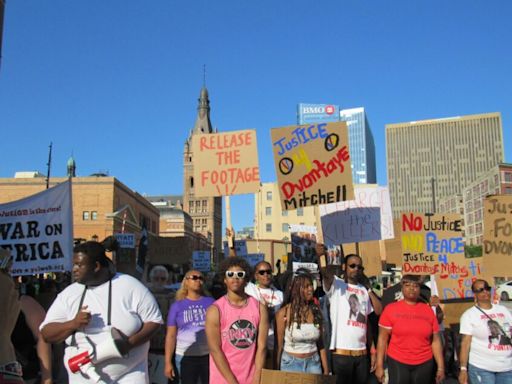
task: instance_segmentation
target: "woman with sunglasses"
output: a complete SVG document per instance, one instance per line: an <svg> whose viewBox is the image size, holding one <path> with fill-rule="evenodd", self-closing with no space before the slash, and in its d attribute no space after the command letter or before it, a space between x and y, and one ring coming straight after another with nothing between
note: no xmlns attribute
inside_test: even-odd
<svg viewBox="0 0 512 384"><path fill-rule="evenodd" d="M267 339L267 360L265 364L265 368L274 369L274 322L275 314L279 309L283 301L283 293L272 285L272 266L266 261L261 261L256 264L254 273L255 283L250 282L246 285L245 290L246 293L255 298L268 309L269 321L269 331Z"/></svg>
<svg viewBox="0 0 512 384"><path fill-rule="evenodd" d="M177 373L179 383L186 384L207 383L209 379L209 353L205 331L206 310L214 302L213 298L205 296L204 285L204 278L201 272L194 270L190 270L185 275L180 288L176 294L176 300L169 310L167 321L167 330L165 342L165 376L174 380ZM174 355L175 365L171 362Z"/></svg>
<svg viewBox="0 0 512 384"><path fill-rule="evenodd" d="M279 369L283 371L320 374L329 374L327 356L323 342L323 320L320 308L313 300L313 279L311 275L306 273L302 273L293 278L287 292L288 301L279 311L276 316L277 360Z"/></svg>
<svg viewBox="0 0 512 384"><path fill-rule="evenodd" d="M210 383L221 384L226 383L235 384L259 384L266 353L266 342L268 331L268 313L266 307L251 296L245 294L245 287L250 275L250 266L244 259L237 257L229 257L220 264L220 272L224 277L227 293L216 301L207 311L206 326L206 331L210 353Z"/></svg>
<svg viewBox="0 0 512 384"><path fill-rule="evenodd" d="M491 288L486 280L478 279L471 284L476 304L464 312L460 321L460 332L462 339L459 357L460 367L459 384L474 383L507 384L512 384L512 347L511 343L512 321L512 316L507 308L503 306L492 304L491 297Z"/></svg>
<svg viewBox="0 0 512 384"><path fill-rule="evenodd" d="M409 275L404 275L402 279L402 289L403 299L386 306L379 320L379 333L377 349L377 366L375 374L380 383L384 381L384 359L386 354L389 376L389 383L398 384L430 384L434 382L439 383L444 380L444 361L438 321L430 306L420 301L420 283L419 276Z"/></svg>

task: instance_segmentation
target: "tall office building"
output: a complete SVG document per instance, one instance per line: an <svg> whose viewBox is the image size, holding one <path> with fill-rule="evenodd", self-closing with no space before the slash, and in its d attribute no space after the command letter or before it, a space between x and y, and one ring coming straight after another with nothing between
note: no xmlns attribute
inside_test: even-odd
<svg viewBox="0 0 512 384"><path fill-rule="evenodd" d="M214 133L210 119L210 106L209 97L207 89L203 87L200 93L200 97L198 101L198 112L195 124L188 137L185 143L184 150L184 179L183 210L191 216L194 231L203 235L214 244L214 257L222 250L222 197L206 197L196 196L194 188L194 155L192 149L192 136L196 134L209 134Z"/></svg>
<svg viewBox="0 0 512 384"><path fill-rule="evenodd" d="M340 111L340 120L347 123L349 138L349 144L352 167L352 176L354 184L376 184L375 142L363 107L346 109Z"/></svg>
<svg viewBox="0 0 512 384"><path fill-rule="evenodd" d="M503 161L504 155L501 113L484 114L393 124L386 125L387 174L393 213L396 218L400 212L414 211L431 212L438 206L438 199L463 193L465 187L487 172L492 167Z"/></svg>
<svg viewBox="0 0 512 384"><path fill-rule="evenodd" d="M306 104L302 103L298 105L298 123L302 125L314 123L325 123L343 121L347 122L352 169L352 176L354 184L376 184L376 178L375 147L373 136L363 107L340 110L339 106L331 104Z"/></svg>

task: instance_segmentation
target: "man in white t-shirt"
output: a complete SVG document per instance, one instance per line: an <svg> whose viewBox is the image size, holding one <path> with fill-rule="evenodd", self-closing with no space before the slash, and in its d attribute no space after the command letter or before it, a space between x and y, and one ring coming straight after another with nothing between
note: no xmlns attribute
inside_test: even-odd
<svg viewBox="0 0 512 384"><path fill-rule="evenodd" d="M381 311L381 305L376 295L360 283L364 280L362 258L354 253L346 256L344 265L345 279L341 279L330 273L325 269L323 275L323 286L330 303L330 316L332 327L330 346L332 357L333 372L336 376L337 384L345 383L366 384L370 372L375 369L374 346L370 327L368 327L368 316L375 308L375 313L379 315ZM371 359L368 359L367 352L369 346L372 353Z"/></svg>
<svg viewBox="0 0 512 384"><path fill-rule="evenodd" d="M256 284L249 282L245 288L245 292L259 301L266 306L269 311L269 332L267 340L267 349L269 357L273 360L267 360L266 367L272 369L274 364L274 317L283 302L283 293L272 285L272 269L271 264L265 261L260 261L255 267L254 277L255 277Z"/></svg>
<svg viewBox="0 0 512 384"><path fill-rule="evenodd" d="M49 309L43 322L40 327L41 333L46 341L54 343L66 341L64 360L70 383L77 384L94 382L88 374L80 371L72 372L69 363L69 359L94 348L109 340L113 327L124 336L116 341L116 346L122 356L106 359L93 366L93 373L97 374L104 382L124 384L139 383L149 383L148 370L148 362L149 340L162 324L162 317L157 303L151 292L139 281L131 276L112 272L111 263L105 254L105 249L101 243L87 242L75 246L73 260L73 275L76 282L72 284L59 294Z"/></svg>

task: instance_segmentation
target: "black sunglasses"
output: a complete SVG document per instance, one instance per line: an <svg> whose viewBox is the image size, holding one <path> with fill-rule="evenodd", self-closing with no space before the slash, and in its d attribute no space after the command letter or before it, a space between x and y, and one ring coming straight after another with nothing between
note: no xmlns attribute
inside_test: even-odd
<svg viewBox="0 0 512 384"><path fill-rule="evenodd" d="M186 277L188 278L186 279L193 280L199 280L203 281L204 279L204 277L199 275L190 275Z"/></svg>
<svg viewBox="0 0 512 384"><path fill-rule="evenodd" d="M480 288L476 289L475 288L473 292L476 293L480 293L484 291L484 290L488 292L489 292L493 289L489 286L487 285Z"/></svg>
<svg viewBox="0 0 512 384"><path fill-rule="evenodd" d="M272 274L272 270L271 269L268 269L264 270L260 270L256 272L260 275L262 275L266 274L270 275Z"/></svg>
<svg viewBox="0 0 512 384"><path fill-rule="evenodd" d="M349 264L351 265L347 265L352 269L355 269L356 268L362 271L364 271L364 267L362 265L358 264Z"/></svg>

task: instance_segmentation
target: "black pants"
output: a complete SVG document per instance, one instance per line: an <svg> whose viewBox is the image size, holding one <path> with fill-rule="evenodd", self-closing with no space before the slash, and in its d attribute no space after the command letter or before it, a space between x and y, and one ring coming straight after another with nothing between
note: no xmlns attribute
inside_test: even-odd
<svg viewBox="0 0 512 384"><path fill-rule="evenodd" d="M209 384L209 355L204 356L184 356L181 361L181 384Z"/></svg>
<svg viewBox="0 0 512 384"><path fill-rule="evenodd" d="M368 379L370 367L369 368L368 356L365 355L361 356L348 356L332 354L333 370L334 375L336 375L336 384L366 384Z"/></svg>
<svg viewBox="0 0 512 384"><path fill-rule="evenodd" d="M387 356L388 371L390 384L430 384L434 382L434 371L435 367L434 360L431 359L424 363L416 365L403 364Z"/></svg>

